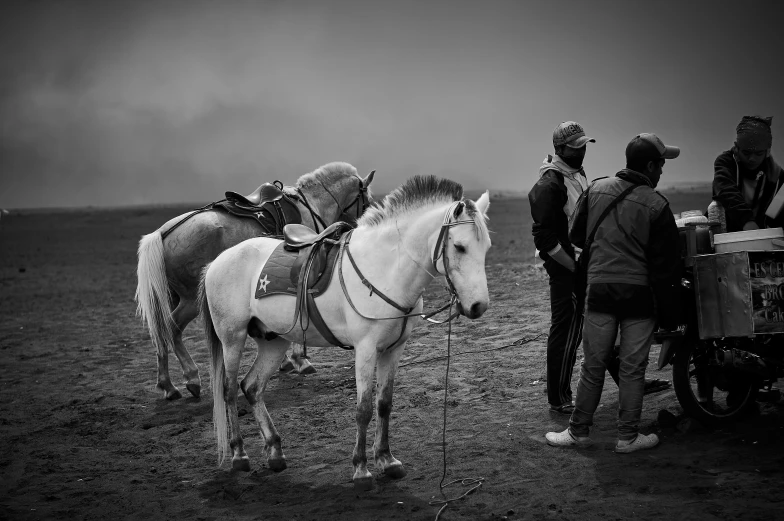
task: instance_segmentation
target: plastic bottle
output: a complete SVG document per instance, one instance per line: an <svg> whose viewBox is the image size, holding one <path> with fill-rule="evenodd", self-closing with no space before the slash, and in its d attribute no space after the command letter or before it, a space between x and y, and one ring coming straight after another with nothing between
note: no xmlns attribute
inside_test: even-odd
<svg viewBox="0 0 784 521"><path fill-rule="evenodd" d="M726 222L725 210L721 204L717 201L713 200L709 205L707 211L708 217L708 221L712 223L718 223L720 230L718 233L726 233L727 229Z"/></svg>

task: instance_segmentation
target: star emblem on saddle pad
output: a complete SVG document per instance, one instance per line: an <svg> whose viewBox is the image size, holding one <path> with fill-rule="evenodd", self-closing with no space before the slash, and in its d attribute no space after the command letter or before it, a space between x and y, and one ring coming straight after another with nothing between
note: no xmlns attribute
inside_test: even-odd
<svg viewBox="0 0 784 521"><path fill-rule="evenodd" d="M270 283L266 274L264 274L264 277L259 279L258 284L257 292L260 290L264 290L265 294L267 285Z"/></svg>

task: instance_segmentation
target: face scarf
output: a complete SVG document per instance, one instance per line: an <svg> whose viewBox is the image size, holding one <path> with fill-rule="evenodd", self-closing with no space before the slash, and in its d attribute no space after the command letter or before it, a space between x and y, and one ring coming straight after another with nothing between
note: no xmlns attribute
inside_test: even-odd
<svg viewBox="0 0 784 521"><path fill-rule="evenodd" d="M570 167L574 169L580 169L584 161L584 156L580 157L569 157L559 156L564 163L566 163Z"/></svg>
<svg viewBox="0 0 784 521"><path fill-rule="evenodd" d="M772 133L771 131L772 117L764 118L760 116L744 116L736 128L736 147L741 150L767 150L771 148L772 144Z"/></svg>

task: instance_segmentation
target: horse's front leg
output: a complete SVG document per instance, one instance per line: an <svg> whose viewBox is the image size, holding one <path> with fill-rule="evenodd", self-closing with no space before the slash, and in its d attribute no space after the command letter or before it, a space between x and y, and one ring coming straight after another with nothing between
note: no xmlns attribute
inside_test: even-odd
<svg viewBox="0 0 784 521"><path fill-rule="evenodd" d="M402 478L407 474L402 463L392 456L389 446L389 426L392 407L394 380L400 359L404 351L405 343L378 354L376 378L377 382L377 415L374 448L375 464L377 468L382 469L384 474L394 479Z"/></svg>
<svg viewBox="0 0 784 521"><path fill-rule="evenodd" d="M357 393L357 407L356 416L357 430L356 441L352 461L354 469L353 481L356 490L370 490L373 485L373 479L371 473L367 470L366 439L367 428L372 417L373 409L372 393L373 375L376 363L376 356L375 345L355 345L355 373Z"/></svg>

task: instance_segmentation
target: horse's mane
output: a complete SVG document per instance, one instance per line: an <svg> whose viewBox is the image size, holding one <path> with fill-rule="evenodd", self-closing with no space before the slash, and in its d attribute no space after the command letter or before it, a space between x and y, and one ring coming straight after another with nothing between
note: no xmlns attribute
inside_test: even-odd
<svg viewBox="0 0 784 521"><path fill-rule="evenodd" d="M423 207L444 202L451 202L463 200L463 188L461 184L451 180L430 176L414 176L367 209L363 216L358 220L357 225L370 227L377 226L393 218ZM486 216L481 219L475 219L479 213L473 201L465 200L467 215L474 219L477 226L477 232L483 235L488 235Z"/></svg>
<svg viewBox="0 0 784 521"><path fill-rule="evenodd" d="M332 162L321 166L312 172L303 175L297 180L296 187L300 189L304 189L315 188L323 190L322 182L326 187L339 182L347 177L358 176L356 168L350 164L345 162Z"/></svg>

